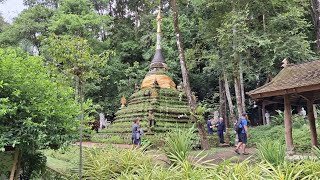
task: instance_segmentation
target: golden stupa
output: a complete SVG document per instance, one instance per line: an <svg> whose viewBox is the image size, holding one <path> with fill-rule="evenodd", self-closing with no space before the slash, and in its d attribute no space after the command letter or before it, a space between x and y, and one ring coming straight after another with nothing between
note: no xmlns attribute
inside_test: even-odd
<svg viewBox="0 0 320 180"><path fill-rule="evenodd" d="M161 42L161 15L159 10L157 18L157 32L156 51L149 67L149 71L146 75L137 91L132 94L128 99L127 103L121 103L126 106L123 106L115 113L116 117L114 122L104 131L105 133L103 137L106 139L116 136L120 136L126 142L131 140L131 133L132 121L136 118L141 119L140 125L145 130L147 130L147 135L152 135L165 133L176 127L184 128L188 128L192 126L192 123L189 118L190 112L187 99L184 92L180 89L177 89L175 84L171 77L167 75L168 68L166 64L165 59L162 53L160 42Z"/></svg>
<svg viewBox="0 0 320 180"><path fill-rule="evenodd" d="M161 17L160 10L157 17L157 37L156 52L150 65L150 70L148 74L147 74L142 82L141 87L141 89L149 88L153 87L154 82L157 81L158 85L162 88L167 88L176 89L176 85L172 79L172 78L168 76L163 72L167 70L167 65L166 65L164 57L161 50L161 23L162 19Z"/></svg>

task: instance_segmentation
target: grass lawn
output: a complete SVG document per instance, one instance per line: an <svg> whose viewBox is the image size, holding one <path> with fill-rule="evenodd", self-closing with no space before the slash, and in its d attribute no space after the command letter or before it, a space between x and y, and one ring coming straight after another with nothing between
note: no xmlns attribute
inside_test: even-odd
<svg viewBox="0 0 320 180"><path fill-rule="evenodd" d="M63 174L70 173L70 171L77 171L79 162L79 147L75 146L69 146L67 149L63 150L56 150L58 151L50 150L44 150L43 152L47 158L47 167L56 172Z"/></svg>

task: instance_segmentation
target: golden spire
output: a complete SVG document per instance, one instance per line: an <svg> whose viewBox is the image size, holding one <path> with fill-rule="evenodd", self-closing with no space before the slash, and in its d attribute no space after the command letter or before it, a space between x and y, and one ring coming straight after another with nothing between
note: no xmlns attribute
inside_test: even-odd
<svg viewBox="0 0 320 180"><path fill-rule="evenodd" d="M161 14L161 8L159 5L159 9L158 13L156 21L157 19L157 36L156 49L161 49L161 23L162 19Z"/></svg>
<svg viewBox="0 0 320 180"><path fill-rule="evenodd" d="M161 14L161 8L159 5L159 9L157 17L157 33L161 33L161 23L162 19Z"/></svg>
<svg viewBox="0 0 320 180"><path fill-rule="evenodd" d="M162 19L161 14L161 8L159 5L159 9L158 14L156 19L157 21L157 25L156 42L156 51L154 56L151 62L150 67L150 71L157 71L159 69L165 69L167 68L165 62L165 60L162 53L161 48L161 23Z"/></svg>

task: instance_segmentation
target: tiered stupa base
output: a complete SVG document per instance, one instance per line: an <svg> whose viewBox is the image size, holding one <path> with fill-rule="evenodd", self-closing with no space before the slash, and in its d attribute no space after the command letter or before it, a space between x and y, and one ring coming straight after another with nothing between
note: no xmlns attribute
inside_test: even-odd
<svg viewBox="0 0 320 180"><path fill-rule="evenodd" d="M158 137L163 135L167 132L174 128L189 128L194 124L189 120L190 113L188 103L184 94L184 93L175 89L155 87L151 88L143 89L135 93L129 98L129 102L127 106L123 107L116 113L116 117L115 121L95 137L99 136L102 142L121 143L131 143L131 129L133 124L133 120L137 118L141 119L140 123L140 127L144 130L145 135L152 135L156 134ZM153 110L153 116L155 121L155 125L151 129L149 125L150 115L150 110Z"/></svg>

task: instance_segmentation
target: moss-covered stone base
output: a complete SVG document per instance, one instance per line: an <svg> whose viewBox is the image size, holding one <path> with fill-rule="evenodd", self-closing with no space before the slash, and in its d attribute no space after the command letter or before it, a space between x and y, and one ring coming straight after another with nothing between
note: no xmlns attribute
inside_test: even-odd
<svg viewBox="0 0 320 180"><path fill-rule="evenodd" d="M190 128L193 124L190 120L190 111L187 99L183 92L174 89L154 87L155 88L142 89L135 93L129 98L127 106L120 108L118 112L116 112L116 119L110 126L103 130L92 138L92 141L99 142L104 141L114 143L120 143L131 142L131 129L133 124L133 120L137 118L141 118L140 126L143 130L145 135L152 135L165 133L174 128ZM155 126L150 126L150 119L155 120ZM150 115L150 110L153 113Z"/></svg>

